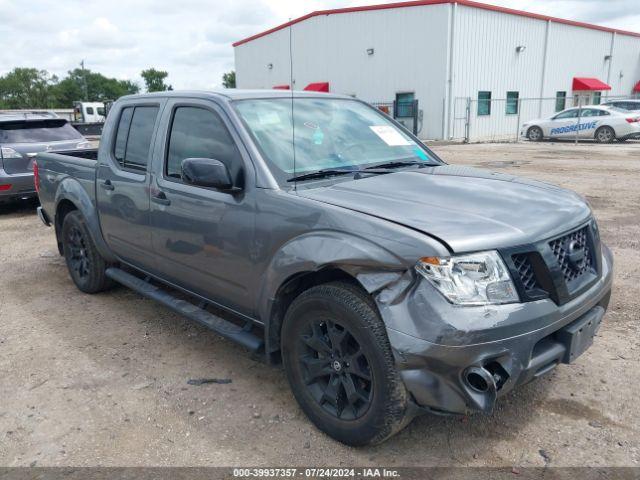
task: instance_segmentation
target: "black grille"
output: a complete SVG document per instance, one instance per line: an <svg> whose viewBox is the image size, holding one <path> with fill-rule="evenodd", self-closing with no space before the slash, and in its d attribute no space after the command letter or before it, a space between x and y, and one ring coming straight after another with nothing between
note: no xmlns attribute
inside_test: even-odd
<svg viewBox="0 0 640 480"><path fill-rule="evenodd" d="M511 257L517 272L524 287L525 291L529 293L537 289L541 288L538 282L528 254L516 254Z"/></svg>
<svg viewBox="0 0 640 480"><path fill-rule="evenodd" d="M594 272L595 268L589 244L589 239L588 226L568 234L551 241L549 245L562 271L564 278L567 283L577 279L588 272Z"/></svg>

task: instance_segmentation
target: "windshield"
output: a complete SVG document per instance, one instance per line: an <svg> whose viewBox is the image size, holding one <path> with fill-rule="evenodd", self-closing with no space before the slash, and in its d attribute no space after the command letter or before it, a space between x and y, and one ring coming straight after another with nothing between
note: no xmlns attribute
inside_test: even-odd
<svg viewBox="0 0 640 480"><path fill-rule="evenodd" d="M76 130L65 120L55 119L57 120L27 121L16 121L0 123L0 143L34 143L84 139L82 135Z"/></svg>
<svg viewBox="0 0 640 480"><path fill-rule="evenodd" d="M435 164L441 163L433 153L414 141L379 111L359 101L345 99L295 98L293 105L295 124L292 129L292 98L256 99L236 101L237 110L278 180L285 181L293 176L325 169L361 169L381 163L414 161ZM294 168L293 135L295 131L295 170Z"/></svg>

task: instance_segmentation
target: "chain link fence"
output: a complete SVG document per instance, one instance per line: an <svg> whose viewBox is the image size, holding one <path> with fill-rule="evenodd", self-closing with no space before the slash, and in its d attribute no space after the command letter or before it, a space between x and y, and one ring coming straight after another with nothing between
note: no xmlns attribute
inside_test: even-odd
<svg viewBox="0 0 640 480"><path fill-rule="evenodd" d="M517 142L520 138L520 131L523 124L535 119L551 117L556 113L567 108L583 106L594 103L582 95L575 96L540 98L520 98L488 99L464 97L455 98L452 118L450 128L450 136L452 140L467 142ZM611 96L601 99L601 103L614 100L626 100L640 97L622 96Z"/></svg>

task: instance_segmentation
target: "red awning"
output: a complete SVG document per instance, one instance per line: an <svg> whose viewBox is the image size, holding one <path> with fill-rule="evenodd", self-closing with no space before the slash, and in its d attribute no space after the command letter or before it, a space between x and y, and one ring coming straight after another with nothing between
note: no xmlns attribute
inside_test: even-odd
<svg viewBox="0 0 640 480"><path fill-rule="evenodd" d="M572 91L594 91L611 90L611 87L605 83L595 78L586 78L574 77L573 82Z"/></svg>
<svg viewBox="0 0 640 480"><path fill-rule="evenodd" d="M634 93L640 93L640 81L638 81L634 87L633 90Z"/></svg>
<svg viewBox="0 0 640 480"><path fill-rule="evenodd" d="M307 85L304 89L306 91L327 92L329 92L329 83L327 82L318 82L316 83L311 83Z"/></svg>
<svg viewBox="0 0 640 480"><path fill-rule="evenodd" d="M285 90L290 90L290 86L288 85L277 85L272 87L274 88L272 89Z"/></svg>

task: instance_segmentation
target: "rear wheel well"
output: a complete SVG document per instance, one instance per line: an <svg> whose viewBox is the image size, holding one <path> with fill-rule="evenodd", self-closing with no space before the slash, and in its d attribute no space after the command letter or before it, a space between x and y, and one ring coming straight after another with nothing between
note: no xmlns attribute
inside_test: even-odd
<svg viewBox="0 0 640 480"><path fill-rule="evenodd" d="M74 203L69 200L65 199L61 200L57 206L54 220L54 224L58 248L60 255L63 255L63 248L61 235L63 222L67 214L73 211L78 209Z"/></svg>
<svg viewBox="0 0 640 480"><path fill-rule="evenodd" d="M362 288L359 282L350 274L339 268L332 267L315 271L299 273L286 280L279 288L274 299L272 311L268 327L267 355L272 363L278 363L281 361L280 354L280 342L282 323L287 310L295 298L308 289L318 285L340 280Z"/></svg>
<svg viewBox="0 0 640 480"><path fill-rule="evenodd" d="M599 132L606 129L611 131L613 136L610 141L612 141L616 139L616 132L614 128L608 125L603 125L596 129L594 133L594 137L597 141Z"/></svg>

